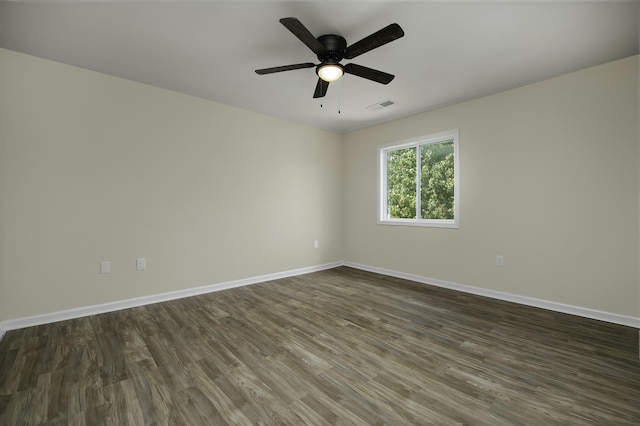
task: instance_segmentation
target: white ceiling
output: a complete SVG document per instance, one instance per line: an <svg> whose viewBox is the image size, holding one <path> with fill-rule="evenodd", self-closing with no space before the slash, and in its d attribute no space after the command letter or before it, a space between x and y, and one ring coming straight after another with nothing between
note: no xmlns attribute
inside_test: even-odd
<svg viewBox="0 0 640 426"><path fill-rule="evenodd" d="M0 46L5 48L129 79L281 118L342 133L449 104L483 96L638 53L640 12L638 1L578 2L537 1L462 2L428 1L218 1L110 1L0 0ZM317 62L314 54L279 22L280 17L297 17L315 36L332 33L344 36L349 45L393 22L399 23L406 36L349 61L397 75L387 86L349 75L332 84L322 103L312 97L317 79L313 68L259 76L254 69L306 62ZM396 104L376 111L365 107L387 100Z"/></svg>

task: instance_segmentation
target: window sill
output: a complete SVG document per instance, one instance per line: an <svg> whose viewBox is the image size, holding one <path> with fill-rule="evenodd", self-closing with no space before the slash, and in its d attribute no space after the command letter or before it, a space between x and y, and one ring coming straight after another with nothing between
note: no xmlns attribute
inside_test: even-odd
<svg viewBox="0 0 640 426"><path fill-rule="evenodd" d="M459 223L454 220L444 220L432 221L428 220L406 219L386 219L384 220L377 220L379 225L407 226L421 227L448 228L459 229Z"/></svg>

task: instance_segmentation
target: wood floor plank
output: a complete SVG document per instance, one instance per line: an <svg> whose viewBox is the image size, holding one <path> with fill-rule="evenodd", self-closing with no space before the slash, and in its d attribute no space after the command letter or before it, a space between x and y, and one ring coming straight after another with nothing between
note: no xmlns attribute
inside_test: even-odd
<svg viewBox="0 0 640 426"><path fill-rule="evenodd" d="M599 424L640 425L640 366L636 329L452 291L344 267L330 270L121 311L7 332L0 344L0 424L95 425L154 424L158 425L241 424L488 424Z"/></svg>
<svg viewBox="0 0 640 426"><path fill-rule="evenodd" d="M293 409L300 414L300 418L305 418L305 424L321 424L354 425L365 424L365 420L347 409L323 393L314 390L298 400L301 404L296 403Z"/></svg>

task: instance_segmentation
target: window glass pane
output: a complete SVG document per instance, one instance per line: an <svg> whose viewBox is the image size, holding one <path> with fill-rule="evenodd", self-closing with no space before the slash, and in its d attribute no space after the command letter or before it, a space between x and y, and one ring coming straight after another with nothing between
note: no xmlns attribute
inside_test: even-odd
<svg viewBox="0 0 640 426"><path fill-rule="evenodd" d="M420 146L421 176L421 186L420 190L421 202L421 219L454 219L454 145L453 140L444 142L425 145Z"/></svg>
<svg viewBox="0 0 640 426"><path fill-rule="evenodd" d="M387 218L416 218L416 147L391 151L387 152Z"/></svg>
<svg viewBox="0 0 640 426"><path fill-rule="evenodd" d="M459 167L458 160L459 134L458 129L440 132L378 146L378 223L385 225L413 226L447 228L459 228Z"/></svg>

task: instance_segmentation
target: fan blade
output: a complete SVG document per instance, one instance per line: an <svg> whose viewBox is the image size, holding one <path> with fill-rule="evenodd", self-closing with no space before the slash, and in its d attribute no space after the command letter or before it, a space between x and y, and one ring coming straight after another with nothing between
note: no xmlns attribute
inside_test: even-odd
<svg viewBox="0 0 640 426"><path fill-rule="evenodd" d="M400 26L396 23L394 23L372 34L353 44L346 49L345 59L352 59L362 54L395 40L404 36L404 32Z"/></svg>
<svg viewBox="0 0 640 426"><path fill-rule="evenodd" d="M327 50L311 33L298 19L293 17L279 19L280 23L286 27L290 31L298 38L310 49L317 55L323 55L327 53Z"/></svg>
<svg viewBox="0 0 640 426"><path fill-rule="evenodd" d="M311 63L303 63L299 64L295 64L291 65L274 67L262 69L254 70L257 74L261 75L280 72L299 69L310 68L316 66L315 64Z"/></svg>
<svg viewBox="0 0 640 426"><path fill-rule="evenodd" d="M388 84L393 80L395 76L391 74L366 67L352 63L349 63L343 67L344 72L351 74L383 84Z"/></svg>
<svg viewBox="0 0 640 426"><path fill-rule="evenodd" d="M329 86L329 82L327 82L319 78L317 83L313 97L314 98L320 98L325 96L327 92L327 90Z"/></svg>

